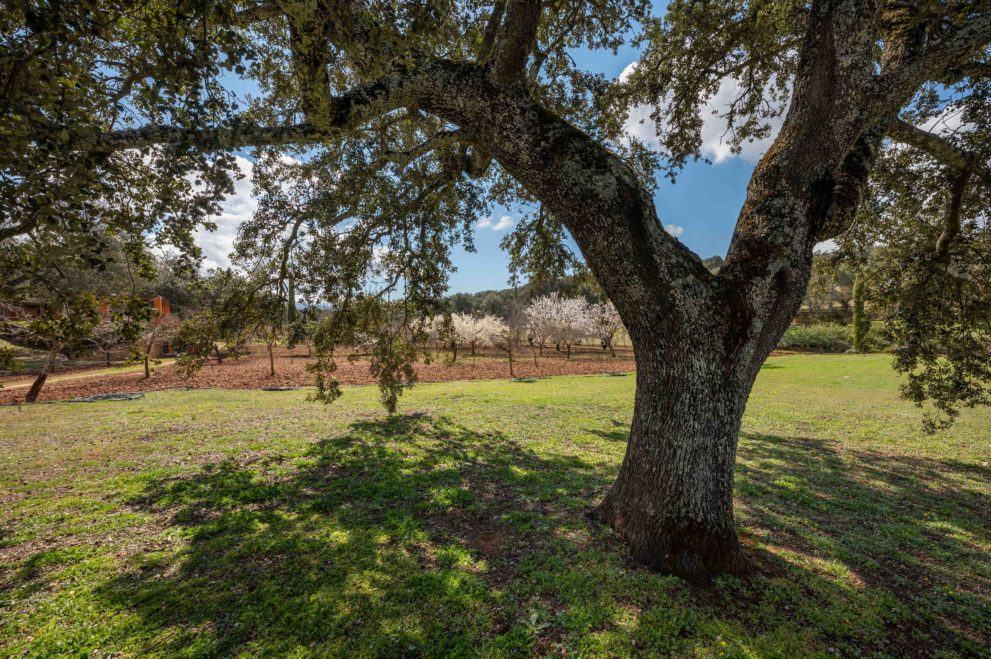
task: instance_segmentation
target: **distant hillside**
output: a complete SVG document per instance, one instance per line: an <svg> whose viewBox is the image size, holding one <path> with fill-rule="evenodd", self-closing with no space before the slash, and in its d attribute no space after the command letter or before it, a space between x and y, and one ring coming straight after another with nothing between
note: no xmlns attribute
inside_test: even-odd
<svg viewBox="0 0 991 659"><path fill-rule="evenodd" d="M499 290L486 290L473 293L458 293L447 296L453 313L489 313L505 317L509 304L514 300L528 301L533 297L557 291L564 296L582 295L591 302L603 301L606 297L595 283L587 281L586 278L567 276L555 283L546 284L534 290L529 283L516 288L507 288ZM717 255L702 260L703 264L712 272L717 272L725 260Z"/></svg>
<svg viewBox="0 0 991 659"><path fill-rule="evenodd" d="M709 270L714 273L718 272L724 263L723 257L717 255L702 260L703 265Z"/></svg>
<svg viewBox="0 0 991 659"><path fill-rule="evenodd" d="M556 291L565 296L582 295L591 302L603 301L604 297L598 286L581 278L567 276L555 283L546 284L535 289L528 283L515 288L507 288L499 290L486 290L473 293L458 293L447 296L453 313L488 313L503 317L507 315L508 307L513 300L527 301L535 297Z"/></svg>

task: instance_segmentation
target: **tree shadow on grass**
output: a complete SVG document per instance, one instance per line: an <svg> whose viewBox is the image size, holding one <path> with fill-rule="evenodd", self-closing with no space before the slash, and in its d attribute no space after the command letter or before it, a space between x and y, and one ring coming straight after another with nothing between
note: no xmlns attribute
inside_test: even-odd
<svg viewBox="0 0 991 659"><path fill-rule="evenodd" d="M610 422L610 429L588 428L584 429L585 432L611 442L621 442L625 443L629 440L630 434L630 429L629 424L621 422L613 418Z"/></svg>
<svg viewBox="0 0 991 659"><path fill-rule="evenodd" d="M140 566L105 586L103 596L140 613L145 627L157 630L152 648L160 653L231 654L284 654L319 647L322 654L365 655L471 654L477 637L485 633L509 651L530 648L532 640L515 627L516 619L499 615L499 582L509 578L515 564L535 543L534 532L584 522L558 499L571 495L588 496L609 477L608 472L572 457L540 457L497 433L476 433L445 419L420 415L354 423L347 434L317 443L303 460L265 459L211 466L192 476L160 480L131 505L166 517L183 539L176 550L142 558Z"/></svg>
<svg viewBox="0 0 991 659"><path fill-rule="evenodd" d="M100 586L100 594L114 609L135 612L140 622L128 633L139 654L274 655L315 652L329 656L520 655L560 652L591 655L744 653L796 656L829 649L843 655L927 656L942 650L977 655L989 637L987 595L991 588L989 497L979 487L990 471L975 465L846 450L827 442L750 434L742 436L737 481L738 521L763 573L751 580L723 579L711 590L699 590L632 566L623 547L603 529L588 525L582 513L614 479L616 465L541 450L539 454L498 432L476 432L442 417L410 415L355 423L346 434L316 443L304 458L272 456L207 466L195 474L157 480L131 505L164 521L170 547L132 560L120 576Z"/></svg>
<svg viewBox="0 0 991 659"><path fill-rule="evenodd" d="M901 656L930 656L940 650L951 650L970 656L991 642L991 555L991 500L986 487L991 469L968 463L846 449L832 442L751 434L741 436L737 475L737 518L768 570L801 585L801 590L823 614L819 624L857 630L852 636L836 635L835 640L850 652L879 651Z"/></svg>

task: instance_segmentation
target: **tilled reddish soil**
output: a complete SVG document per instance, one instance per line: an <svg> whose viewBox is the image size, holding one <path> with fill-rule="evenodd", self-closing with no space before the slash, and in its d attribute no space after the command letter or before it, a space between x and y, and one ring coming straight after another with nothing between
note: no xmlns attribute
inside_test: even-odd
<svg viewBox="0 0 991 659"><path fill-rule="evenodd" d="M268 358L264 351L256 349L251 355L219 364L212 362L189 380L181 380L170 365L154 369L151 378L145 379L142 372L97 376L59 382L51 380L44 387L38 400L60 400L109 393L149 391L182 387L199 388L248 389L273 386L311 386L314 382L313 375L306 370L306 365L313 362L300 354L294 357L286 350L278 350L275 362L276 376L269 376ZM578 347L570 361L552 348L546 349L536 366L528 349L515 360L514 370L517 377L537 377L628 372L636 370L630 349L618 350L615 359L593 347ZM490 352L476 357L460 356L456 364L446 364L443 354L429 364L419 363L416 368L420 382L496 379L509 379L508 364L504 357ZM363 356L356 361L339 358L336 376L343 385L371 384L376 382L369 372L369 360ZM23 401L27 388L0 388L0 405ZM25 380L25 374L8 378L8 382ZM65 370L55 376L74 372Z"/></svg>

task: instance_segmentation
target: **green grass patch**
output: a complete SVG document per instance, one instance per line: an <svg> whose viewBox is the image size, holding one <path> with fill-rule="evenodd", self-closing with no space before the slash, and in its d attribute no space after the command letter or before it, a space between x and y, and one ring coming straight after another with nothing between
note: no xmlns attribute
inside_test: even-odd
<svg viewBox="0 0 991 659"><path fill-rule="evenodd" d="M375 388L352 388L331 408L305 402L307 392L163 391L129 402L0 408L0 656L533 656L825 656L980 655L991 638L991 473L987 410L968 411L951 431L931 438L922 434L918 411L897 398L897 381L885 356L775 357L764 367L749 404L739 450L737 516L743 539L762 572L751 580L724 579L704 591L634 566L622 544L583 516L614 479L625 449L636 378L582 377L545 379L525 386L507 382L423 384L405 392L400 416L383 415Z"/></svg>

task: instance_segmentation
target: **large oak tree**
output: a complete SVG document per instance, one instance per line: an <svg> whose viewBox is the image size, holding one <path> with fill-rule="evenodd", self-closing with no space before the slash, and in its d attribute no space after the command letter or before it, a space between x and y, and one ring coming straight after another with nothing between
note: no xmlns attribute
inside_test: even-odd
<svg viewBox="0 0 991 659"><path fill-rule="evenodd" d="M882 287L906 339L900 365L916 377L909 392L918 400L934 397L946 409L987 400L987 195L991 6L982 0L673 0L659 20L644 0L348 1L319 0L7 1L2 12L0 239L10 246L74 240L98 256L102 232L175 246L195 256L192 237L231 186L232 149L258 147L260 210L242 237L242 257L341 309L368 307L370 287L401 292L407 310L427 312L444 291L452 243L471 244L470 224L490 203L527 202L540 209L521 224L516 257L528 267L567 262L560 239L570 233L594 276L617 308L634 344L638 371L635 409L628 449L616 483L594 511L646 565L698 580L749 569L733 526L732 489L738 430L753 380L802 303L817 242L834 238L863 253L885 248L901 275ZM716 275L662 226L653 204L655 171L673 177L687 160L700 157L703 108L728 77L740 92L724 115L731 145L767 136L771 119L784 118L776 138L753 172L724 264ZM643 50L637 69L622 82L577 69L570 48L615 49L631 34ZM647 106L658 136L649 148L623 133L628 111ZM243 108L226 89L237 76L255 81L258 92ZM926 120L961 116L957 131L927 131Z"/></svg>

